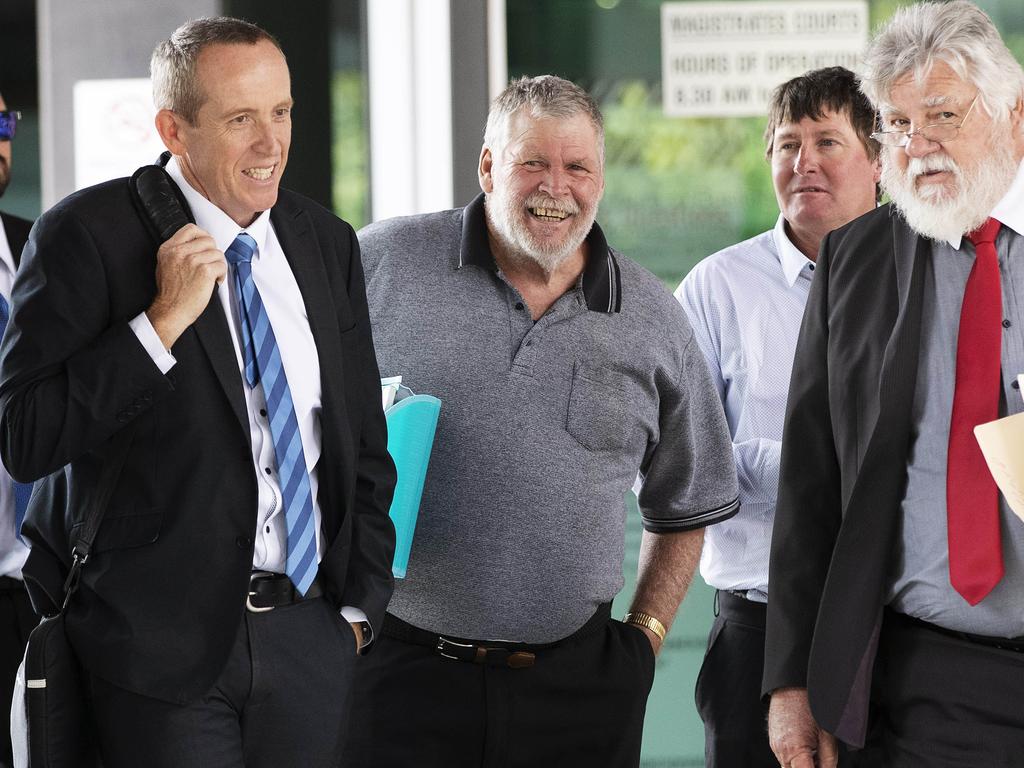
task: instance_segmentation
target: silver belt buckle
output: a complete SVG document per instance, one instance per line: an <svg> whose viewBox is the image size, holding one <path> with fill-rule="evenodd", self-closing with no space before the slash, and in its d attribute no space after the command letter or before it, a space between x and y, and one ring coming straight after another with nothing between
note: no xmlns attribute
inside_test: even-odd
<svg viewBox="0 0 1024 768"><path fill-rule="evenodd" d="M251 591L246 597L246 609L251 613L265 613L269 610L273 610L274 606L268 605L262 608L253 605L253 597L256 593Z"/></svg>
<svg viewBox="0 0 1024 768"><path fill-rule="evenodd" d="M445 647L448 645L469 649L477 647L472 644L462 643L455 642L446 638L439 636L436 649L440 656L454 660L461 661L463 660L458 657L445 652Z"/></svg>

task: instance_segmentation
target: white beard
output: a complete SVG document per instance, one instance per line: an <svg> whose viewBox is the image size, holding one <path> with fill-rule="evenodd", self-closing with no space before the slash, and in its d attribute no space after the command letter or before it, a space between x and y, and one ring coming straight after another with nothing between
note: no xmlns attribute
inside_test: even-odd
<svg viewBox="0 0 1024 768"><path fill-rule="evenodd" d="M964 170L943 152L930 154L920 158L909 158L905 171L899 169L891 159L892 154L904 148L892 148L883 152L881 182L883 188L915 232L937 241L955 240L981 226L1010 187L1017 173L1018 163L1009 144L1004 141L990 141L987 156L973 168ZM954 174L955 192L951 195L939 185L918 189L915 184L916 176L927 171L949 171Z"/></svg>
<svg viewBox="0 0 1024 768"><path fill-rule="evenodd" d="M590 210L582 209L574 200L558 201L540 193L534 193L525 199L513 197L507 193L505 187L495 186L494 191L486 195L486 213L494 236L500 243L506 256L516 263L531 261L539 265L546 275L551 275L570 256L577 251L588 235L596 217L597 206ZM529 208L545 208L549 210L562 211L574 216L572 226L560 243L539 242L526 225L525 217L530 215Z"/></svg>

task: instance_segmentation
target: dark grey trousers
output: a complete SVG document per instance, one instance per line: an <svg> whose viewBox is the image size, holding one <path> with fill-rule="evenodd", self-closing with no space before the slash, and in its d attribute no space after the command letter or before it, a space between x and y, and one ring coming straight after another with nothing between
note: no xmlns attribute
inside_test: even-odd
<svg viewBox="0 0 1024 768"><path fill-rule="evenodd" d="M882 758L875 765L897 768L925 765L929 768L1017 768L1024 763L1024 653L988 647L917 626L897 614L887 613L883 626L872 691L875 726L872 741Z"/></svg>
<svg viewBox="0 0 1024 768"><path fill-rule="evenodd" d="M126 691L94 676L90 678L93 715L105 768L284 768L288 766L307 768L334 767L349 705L352 667L357 659L351 626L321 597L258 614L246 612L229 659L217 682L200 700L183 707Z"/></svg>

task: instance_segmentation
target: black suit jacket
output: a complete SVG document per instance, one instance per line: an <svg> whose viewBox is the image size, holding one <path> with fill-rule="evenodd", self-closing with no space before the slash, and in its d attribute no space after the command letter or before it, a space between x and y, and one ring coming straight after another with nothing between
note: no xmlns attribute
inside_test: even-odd
<svg viewBox="0 0 1024 768"><path fill-rule="evenodd" d="M125 178L73 194L42 216L33 230L14 289L14 314L3 345L0 372L0 446L5 464L18 480L41 480L29 509L25 530L33 545L24 573L35 607L46 610L59 597L69 558L69 534L85 514L115 435L128 428L132 442L67 620L68 634L87 669L123 688L170 701L188 702L207 690L223 667L242 617L253 555L257 492L242 383L224 312L217 298L172 347L177 365L162 375L127 324L149 306L155 294L155 257L158 245L135 212ZM357 241L350 226L307 199L282 189L270 217L301 291L318 354L322 388L322 453L319 463L319 501L328 548L319 569L332 604L359 606L379 628L392 590L393 529L387 515L395 472L389 457Z"/></svg>
<svg viewBox="0 0 1024 768"><path fill-rule="evenodd" d="M880 207L829 235L823 241L796 351L784 431L779 492L771 550L764 692L787 686L807 687L812 711L820 726L848 743L862 746L865 737L870 683L888 577L896 546L897 522L906 481L906 467L911 427L910 417L917 372L924 274L930 254L929 240L916 236L891 206Z"/></svg>
<svg viewBox="0 0 1024 768"><path fill-rule="evenodd" d="M0 217L14 261L16 268L20 265L21 254L27 240L33 222L0 211Z"/></svg>

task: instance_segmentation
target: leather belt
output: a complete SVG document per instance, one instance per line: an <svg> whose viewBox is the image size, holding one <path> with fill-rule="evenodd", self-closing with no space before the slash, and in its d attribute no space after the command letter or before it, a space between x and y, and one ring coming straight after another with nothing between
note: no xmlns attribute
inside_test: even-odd
<svg viewBox="0 0 1024 768"><path fill-rule="evenodd" d="M763 630L766 626L766 620L767 604L750 600L732 591L717 590L716 596L718 611L715 615L720 615L728 620Z"/></svg>
<svg viewBox="0 0 1024 768"><path fill-rule="evenodd" d="M610 618L611 603L600 606L593 616L578 630L565 638L550 643L540 644L469 639L443 636L414 626L389 613L385 617L382 628L383 636L411 644L430 648L444 658L462 662L519 669L528 668L534 665L538 654L592 634L605 626Z"/></svg>
<svg viewBox="0 0 1024 768"><path fill-rule="evenodd" d="M322 596L323 592L319 577L316 578L304 597L296 590L290 578L286 574L259 572L251 574L246 602L246 609L254 613L261 613L270 611L277 607L281 607Z"/></svg>
<svg viewBox="0 0 1024 768"><path fill-rule="evenodd" d="M911 626L945 635L949 637L974 644L1024 654L1024 637L1005 638L1001 637L980 635L948 629L896 611L889 610L886 617L890 620L895 620Z"/></svg>

